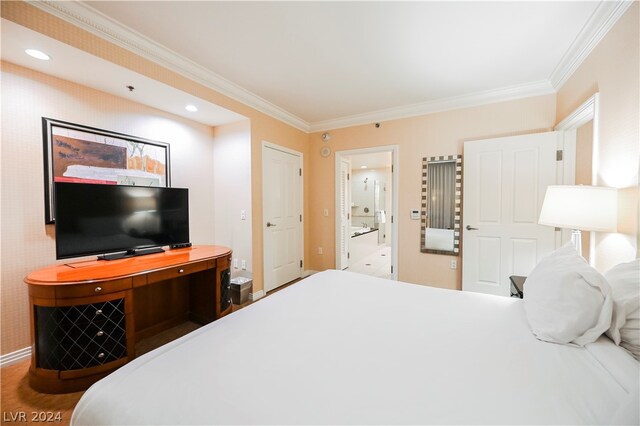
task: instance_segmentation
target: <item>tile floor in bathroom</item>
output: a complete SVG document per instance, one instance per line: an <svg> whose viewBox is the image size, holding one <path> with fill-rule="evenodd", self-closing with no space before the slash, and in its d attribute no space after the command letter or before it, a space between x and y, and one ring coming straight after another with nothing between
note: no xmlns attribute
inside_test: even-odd
<svg viewBox="0 0 640 426"><path fill-rule="evenodd" d="M390 279L391 277L391 247L386 245L380 245L378 250L365 258L349 266L346 270L353 272L366 274L372 276Z"/></svg>

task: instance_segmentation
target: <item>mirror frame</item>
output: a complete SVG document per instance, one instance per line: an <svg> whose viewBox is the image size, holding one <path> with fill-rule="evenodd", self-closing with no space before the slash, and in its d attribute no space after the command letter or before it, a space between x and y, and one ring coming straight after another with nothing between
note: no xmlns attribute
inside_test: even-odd
<svg viewBox="0 0 640 426"><path fill-rule="evenodd" d="M421 206L421 213L420 232L421 236L420 251L424 253L442 254L456 256L460 255L461 221L462 178L462 155L451 155L447 156L423 157L422 162L422 183ZM454 245L452 251L438 250L426 248L426 229L428 224L427 205L427 201L429 194L427 178L428 174L428 163L437 161L455 161L456 165L455 202L454 229Z"/></svg>

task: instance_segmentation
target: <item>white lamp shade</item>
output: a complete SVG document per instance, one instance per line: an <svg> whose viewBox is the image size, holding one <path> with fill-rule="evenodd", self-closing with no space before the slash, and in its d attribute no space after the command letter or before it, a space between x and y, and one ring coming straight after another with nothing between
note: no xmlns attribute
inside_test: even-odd
<svg viewBox="0 0 640 426"><path fill-rule="evenodd" d="M544 225L589 231L616 232L617 228L617 190L613 188L581 185L577 186L567 185L552 185L547 188L538 223Z"/></svg>

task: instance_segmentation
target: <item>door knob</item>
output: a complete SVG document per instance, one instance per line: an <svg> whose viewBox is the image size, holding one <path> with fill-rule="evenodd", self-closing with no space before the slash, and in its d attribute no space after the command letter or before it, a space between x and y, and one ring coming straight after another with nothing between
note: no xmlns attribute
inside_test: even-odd
<svg viewBox="0 0 640 426"><path fill-rule="evenodd" d="M267 222L266 226L269 227L275 226L277 225L270 223L272 222Z"/></svg>
<svg viewBox="0 0 640 426"><path fill-rule="evenodd" d="M466 229L470 231L473 230L478 230L478 228L472 227L469 225L468 226L467 224Z"/></svg>

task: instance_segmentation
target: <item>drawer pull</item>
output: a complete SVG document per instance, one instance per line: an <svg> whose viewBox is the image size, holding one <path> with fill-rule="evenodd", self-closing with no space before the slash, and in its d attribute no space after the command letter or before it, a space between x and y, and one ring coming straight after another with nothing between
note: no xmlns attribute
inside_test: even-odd
<svg viewBox="0 0 640 426"><path fill-rule="evenodd" d="M104 332L101 330L97 332L96 335L96 336L100 337L104 335Z"/></svg>
<svg viewBox="0 0 640 426"><path fill-rule="evenodd" d="M101 359L105 357L105 353L100 353L96 356L100 359Z"/></svg>
<svg viewBox="0 0 640 426"><path fill-rule="evenodd" d="M184 269L180 269L179 268L178 273L183 273L184 271Z"/></svg>
<svg viewBox="0 0 640 426"><path fill-rule="evenodd" d="M96 287L94 291L97 293L101 292L102 291L102 287L98 286L99 287Z"/></svg>
<svg viewBox="0 0 640 426"><path fill-rule="evenodd" d="M104 312L100 309L96 310L95 314L96 316L104 314L102 313Z"/></svg>

